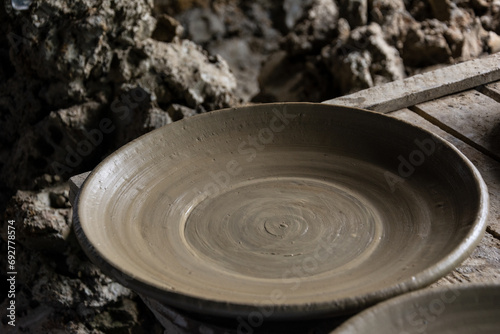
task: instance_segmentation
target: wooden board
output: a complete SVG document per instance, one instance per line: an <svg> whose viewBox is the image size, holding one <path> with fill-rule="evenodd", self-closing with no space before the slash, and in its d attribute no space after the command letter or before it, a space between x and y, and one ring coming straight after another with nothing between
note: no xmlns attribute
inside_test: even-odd
<svg viewBox="0 0 500 334"><path fill-rule="evenodd" d="M480 283L495 282L500 282L500 190L500 164L453 136L427 121L415 113L407 109L398 111L390 114L390 115L406 121L412 124L419 126L440 136L454 145L471 160L481 173L489 188L490 200L490 211L488 219L488 229L480 244L471 255L461 266L448 275L437 282L433 286L449 284L472 282Z"/></svg>
<svg viewBox="0 0 500 334"><path fill-rule="evenodd" d="M500 81L494 83L492 83L478 88L479 91L500 103Z"/></svg>
<svg viewBox="0 0 500 334"><path fill-rule="evenodd" d="M410 77L406 79L393 82L371 88L346 96L337 98L323 102L329 104L335 104L363 108L386 113L408 107L420 103L455 93L467 90L496 81L500 80L500 52L484 58L466 62Z"/></svg>
<svg viewBox="0 0 500 334"><path fill-rule="evenodd" d="M421 116L474 147L500 162L500 103L489 97L475 90L465 92L445 97L437 100L419 104L411 109L420 114Z"/></svg>
<svg viewBox="0 0 500 334"><path fill-rule="evenodd" d="M69 180L70 189L69 194L69 200L72 205L74 204L77 195L83 185L84 182L90 174L90 172L86 172L81 174L73 176Z"/></svg>

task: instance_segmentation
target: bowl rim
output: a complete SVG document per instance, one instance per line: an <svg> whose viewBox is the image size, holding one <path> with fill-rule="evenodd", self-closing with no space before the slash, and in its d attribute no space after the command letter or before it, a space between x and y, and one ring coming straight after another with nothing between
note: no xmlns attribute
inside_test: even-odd
<svg viewBox="0 0 500 334"><path fill-rule="evenodd" d="M446 285L435 287L429 287L406 293L379 303L366 309L350 318L334 330L329 333L332 334L345 334L352 333L351 327L359 323L363 323L366 319L375 318L388 313L395 308L403 308L409 305L415 305L416 302L425 301L429 298L439 296L448 291L457 291L462 293L457 298L464 293L472 293L476 291L486 290L487 291L500 291L500 283L486 282L488 283L463 283Z"/></svg>
<svg viewBox="0 0 500 334"><path fill-rule="evenodd" d="M116 150L102 161L93 169L83 184L75 199L73 214L73 224L75 233L82 248L87 255L104 273L113 278L123 285L142 295L147 296L168 305L192 312L224 317L245 316L268 305L264 303L247 303L243 304L224 301L218 301L165 289L136 278L132 273L125 272L110 261L92 244L85 234L84 227L78 216L82 206L80 202L88 190L87 186L114 155L132 146L137 142L148 136L154 136L170 126L181 126L195 118L211 117L215 114L230 113L236 110L264 107L264 108L281 107L289 105L328 108L372 114L382 118L385 117L392 122L418 129L422 131L439 143L448 147L462 160L472 174L479 198L478 209L469 231L461 243L441 259L409 279L387 287L358 296L350 297L324 302L301 303L277 305L273 304L274 312L270 318L278 320L283 319L303 319L345 315L352 314L385 300L429 285L450 272L469 256L480 241L485 232L489 208L489 196L487 187L480 173L470 160L452 144L443 138L419 126L382 113L363 109L331 104L303 102L283 102L279 103L269 103L221 109L183 119L152 131L135 139Z"/></svg>

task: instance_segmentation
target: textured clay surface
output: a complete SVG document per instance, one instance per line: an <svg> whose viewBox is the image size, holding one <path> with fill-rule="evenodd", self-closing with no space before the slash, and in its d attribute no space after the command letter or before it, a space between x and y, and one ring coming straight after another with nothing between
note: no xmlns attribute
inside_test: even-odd
<svg viewBox="0 0 500 334"><path fill-rule="evenodd" d="M483 333L497 333L500 326L500 305L497 301L500 297L500 291L497 285L465 285L435 289L422 290L396 298L373 307L353 318L330 334L389 333L429 333L450 334Z"/></svg>
<svg viewBox="0 0 500 334"><path fill-rule="evenodd" d="M221 315L247 314L262 307L272 310L270 318L303 317L350 312L388 297L429 284L448 273L467 256L482 236L487 210L486 187L473 165L456 150L432 134L387 116L349 108L309 104L270 104L214 112L180 121L146 135L117 151L94 170L83 187L75 214L77 234L85 250L107 272L129 287L171 305L195 311Z"/></svg>

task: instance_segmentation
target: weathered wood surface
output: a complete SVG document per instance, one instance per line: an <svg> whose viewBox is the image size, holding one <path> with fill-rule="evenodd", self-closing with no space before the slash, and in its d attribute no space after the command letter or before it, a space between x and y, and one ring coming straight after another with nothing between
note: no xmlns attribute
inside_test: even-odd
<svg viewBox="0 0 500 334"><path fill-rule="evenodd" d="M488 228L481 242L471 255L461 266L445 277L436 282L433 286L449 284L473 282L478 283L500 283L500 233L500 191L500 163L483 154L469 145L437 127L415 113L407 109L398 111L390 114L390 115L406 121L410 123L421 127L440 136L451 143L467 156L478 169L482 175L488 187L490 198L490 210L487 224Z"/></svg>
<svg viewBox="0 0 500 334"><path fill-rule="evenodd" d="M386 113L394 111L455 93L467 90L496 81L500 80L500 52L484 58L474 60L443 68L386 84L368 89L347 96L336 98L322 103L333 104L362 108Z"/></svg>
<svg viewBox="0 0 500 334"><path fill-rule="evenodd" d="M500 81L498 82L492 83L478 88L479 91L500 103Z"/></svg>
<svg viewBox="0 0 500 334"><path fill-rule="evenodd" d="M463 140L477 149L499 161L500 161L500 103L485 95L475 90L471 90L436 100L419 104L411 108L423 117L458 138Z"/></svg>
<svg viewBox="0 0 500 334"><path fill-rule="evenodd" d="M87 172L74 176L69 179L70 190L69 193L69 200L72 205L74 204L77 195L83 185L83 184L91 172Z"/></svg>

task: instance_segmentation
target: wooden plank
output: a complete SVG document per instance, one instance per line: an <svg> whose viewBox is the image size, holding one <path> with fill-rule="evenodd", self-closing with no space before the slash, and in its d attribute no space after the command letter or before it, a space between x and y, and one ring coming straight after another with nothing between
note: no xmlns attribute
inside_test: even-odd
<svg viewBox="0 0 500 334"><path fill-rule="evenodd" d="M500 80L500 52L484 58L473 60L411 77L371 88L352 94L323 102L323 103L350 106L373 110L385 113L394 111L455 93L471 89L478 86Z"/></svg>
<svg viewBox="0 0 500 334"><path fill-rule="evenodd" d="M83 185L84 182L87 178L91 172L86 172L81 174L73 176L69 180L70 189L69 194L69 201L73 207L73 205L77 195Z"/></svg>
<svg viewBox="0 0 500 334"><path fill-rule="evenodd" d="M473 90L431 101L423 103L411 108L432 123L437 125L448 132L495 159L500 162L500 103L485 95L475 90Z"/></svg>
<svg viewBox="0 0 500 334"><path fill-rule="evenodd" d="M485 86L481 86L478 90L496 101L500 103L500 81L497 81L497 82L489 84Z"/></svg>
<svg viewBox="0 0 500 334"><path fill-rule="evenodd" d="M488 229L480 244L474 251L469 258L464 261L461 266L445 277L436 282L433 286L445 285L468 282L484 283L489 282L500 282L500 233L500 186L500 164L458 139L449 134L408 109L404 109L390 114L390 115L398 118L415 125L419 126L440 136L454 145L471 160L471 161L479 170L488 186L490 197L490 210L488 220Z"/></svg>

